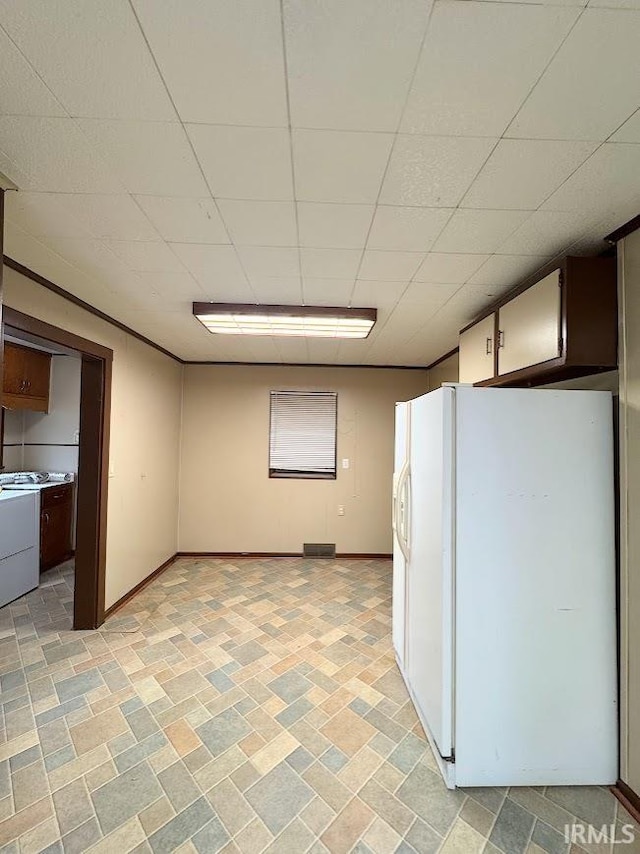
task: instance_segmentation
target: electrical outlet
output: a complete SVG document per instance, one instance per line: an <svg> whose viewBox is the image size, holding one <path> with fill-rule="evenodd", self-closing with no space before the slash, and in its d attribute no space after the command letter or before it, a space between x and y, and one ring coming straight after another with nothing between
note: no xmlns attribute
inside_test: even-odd
<svg viewBox="0 0 640 854"><path fill-rule="evenodd" d="M338 515L340 516L344 516L345 514L344 506L343 505L339 505L338 508Z"/></svg>
<svg viewBox="0 0 640 854"><path fill-rule="evenodd" d="M343 458L342 461L342 468L345 469L349 469L350 465L350 462L348 458Z"/></svg>

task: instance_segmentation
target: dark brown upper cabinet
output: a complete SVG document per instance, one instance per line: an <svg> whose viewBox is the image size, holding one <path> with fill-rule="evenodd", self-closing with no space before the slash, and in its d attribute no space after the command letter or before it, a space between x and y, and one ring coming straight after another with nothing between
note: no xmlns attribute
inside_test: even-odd
<svg viewBox="0 0 640 854"><path fill-rule="evenodd" d="M617 365L617 305L616 260L612 257L583 258L569 256L533 281L529 280L492 306L474 323L462 330L459 343L460 382L484 386L520 386L535 385L615 369Z"/></svg>
<svg viewBox="0 0 640 854"><path fill-rule="evenodd" d="M2 401L3 406L9 409L24 409L42 412L47 412L49 407L50 375L51 356L47 353L6 342L4 348L3 396Z"/></svg>

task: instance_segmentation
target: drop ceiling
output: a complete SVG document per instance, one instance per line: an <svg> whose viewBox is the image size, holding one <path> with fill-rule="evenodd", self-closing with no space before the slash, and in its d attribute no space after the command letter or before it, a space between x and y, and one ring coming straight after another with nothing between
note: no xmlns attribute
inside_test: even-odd
<svg viewBox="0 0 640 854"><path fill-rule="evenodd" d="M0 169L21 188L7 195L6 254L185 359L424 366L456 345L457 331L497 296L562 253L592 254L604 249L603 236L640 212L640 0L530 2L479 2L467 0L147 0L0 0ZM378 324L364 341L244 339L210 335L192 315L192 301L350 305L378 308Z"/></svg>

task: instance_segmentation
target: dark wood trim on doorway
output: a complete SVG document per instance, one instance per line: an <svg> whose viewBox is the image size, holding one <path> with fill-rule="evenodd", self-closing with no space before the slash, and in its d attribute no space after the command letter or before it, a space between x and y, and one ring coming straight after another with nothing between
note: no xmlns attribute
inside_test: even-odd
<svg viewBox="0 0 640 854"><path fill-rule="evenodd" d="M4 257L3 251L4 241L4 190L0 190L0 378L4 377L4 344L3 319L3 269L4 265L3 261ZM4 466L4 409L2 408L3 396L3 386L0 381L0 472Z"/></svg>
<svg viewBox="0 0 640 854"><path fill-rule="evenodd" d="M99 344L40 320L10 307L5 305L4 309L3 324L7 327L32 336L50 341L61 347L67 348L99 359L112 360L114 351Z"/></svg>
<svg viewBox="0 0 640 854"><path fill-rule="evenodd" d="M16 333L31 336L77 352L81 357L81 396L75 568L74 629L95 629L104 621L107 518L108 463L111 404L111 378L113 351L103 346L8 307L4 307L2 327Z"/></svg>
<svg viewBox="0 0 640 854"><path fill-rule="evenodd" d="M640 824L640 796L628 785L619 779L615 785L609 789L635 821Z"/></svg>
<svg viewBox="0 0 640 854"><path fill-rule="evenodd" d="M78 469L78 501L76 535L76 562L74 608L74 628L80 628L82 624L92 623L95 628L104 621L105 603L107 508L111 396L112 360L96 359L82 353L81 382L80 435Z"/></svg>

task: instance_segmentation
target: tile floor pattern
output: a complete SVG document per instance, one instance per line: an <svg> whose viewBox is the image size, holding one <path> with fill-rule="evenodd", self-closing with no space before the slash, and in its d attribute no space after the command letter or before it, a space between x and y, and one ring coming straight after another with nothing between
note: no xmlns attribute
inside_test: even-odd
<svg viewBox="0 0 640 854"><path fill-rule="evenodd" d="M0 611L0 851L4 854L104 852L188 852L236 854L326 852L372 854L472 854L533 854L569 852L561 831L568 822L621 823L629 819L606 789L592 788L445 790L395 664L390 641L390 563L382 561L180 560L97 632L70 632L72 565L47 573L40 588ZM586 849L610 854L615 848L609 842ZM640 851L640 834L635 845L615 846L616 851Z"/></svg>

